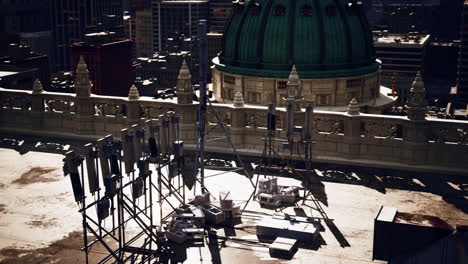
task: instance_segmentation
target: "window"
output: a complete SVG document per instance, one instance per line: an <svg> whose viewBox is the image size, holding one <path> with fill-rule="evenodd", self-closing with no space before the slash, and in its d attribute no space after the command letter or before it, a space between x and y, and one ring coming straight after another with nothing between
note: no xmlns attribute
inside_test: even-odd
<svg viewBox="0 0 468 264"><path fill-rule="evenodd" d="M317 99L316 101L318 106L326 106L330 104L330 96L328 95L317 95Z"/></svg>
<svg viewBox="0 0 468 264"><path fill-rule="evenodd" d="M227 88L226 91L226 99L230 100L234 100L234 96L235 96L234 92L234 88Z"/></svg>
<svg viewBox="0 0 468 264"><path fill-rule="evenodd" d="M247 95L247 102L253 104L259 104L261 100L261 94L258 92L248 92Z"/></svg>
<svg viewBox="0 0 468 264"><path fill-rule="evenodd" d="M310 6L309 5L305 5L301 7L300 12L301 16L311 16L311 12L312 10Z"/></svg>
<svg viewBox="0 0 468 264"><path fill-rule="evenodd" d="M224 83L229 84L233 84L234 86L235 82L235 77L231 76L224 76Z"/></svg>
<svg viewBox="0 0 468 264"><path fill-rule="evenodd" d="M285 7L281 5L277 5L274 9L274 16L284 16L285 14Z"/></svg>
<svg viewBox="0 0 468 264"><path fill-rule="evenodd" d="M347 89L360 90L362 85L362 80L360 79L351 79L353 80L348 80L346 81L346 85Z"/></svg>
<svg viewBox="0 0 468 264"><path fill-rule="evenodd" d="M287 82L285 81L277 81L277 89L286 89L287 87Z"/></svg>

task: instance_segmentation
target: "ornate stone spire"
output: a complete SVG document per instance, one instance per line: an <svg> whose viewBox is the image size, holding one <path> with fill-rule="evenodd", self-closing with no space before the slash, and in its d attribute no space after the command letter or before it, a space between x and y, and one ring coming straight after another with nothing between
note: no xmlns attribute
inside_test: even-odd
<svg viewBox="0 0 468 264"><path fill-rule="evenodd" d="M295 65L293 65L291 71L290 75L288 79L288 85L300 85L300 79L297 73L297 71Z"/></svg>
<svg viewBox="0 0 468 264"><path fill-rule="evenodd" d="M181 66L178 77L177 84L176 83L177 100L178 104L192 104L193 102L193 89L192 87L190 71L186 63L185 59L184 59Z"/></svg>
<svg viewBox="0 0 468 264"><path fill-rule="evenodd" d="M301 107L300 104L303 99L302 86L301 81L297 72L296 69L295 65L293 65L291 71L287 84L287 98L285 98L287 101L292 103L292 111L300 111Z"/></svg>
<svg viewBox="0 0 468 264"><path fill-rule="evenodd" d="M191 79L190 71L186 63L185 58L182 63L182 65L179 72L178 79Z"/></svg>
<svg viewBox="0 0 468 264"><path fill-rule="evenodd" d="M244 106L244 99L242 94L239 90L235 95L234 100L234 107L240 107Z"/></svg>
<svg viewBox="0 0 468 264"><path fill-rule="evenodd" d="M407 103L408 107L408 118L412 120L424 120L426 115L427 108L426 95L423 81L420 73L418 70L415 80L412 85L410 92L409 99Z"/></svg>
<svg viewBox="0 0 468 264"><path fill-rule="evenodd" d="M89 77L89 72L83 56L80 56L80 58L77 67L75 79L75 84L76 96L79 97L89 97L91 94L92 84Z"/></svg>
<svg viewBox="0 0 468 264"><path fill-rule="evenodd" d="M32 93L33 94L39 94L43 92L44 92L43 87L39 79L35 79L33 86Z"/></svg>
<svg viewBox="0 0 468 264"><path fill-rule="evenodd" d="M137 87L133 84L130 89L129 91L128 98L130 100L138 100L140 98L139 93Z"/></svg>
<svg viewBox="0 0 468 264"><path fill-rule="evenodd" d="M351 115L359 115L360 113L360 112L357 99L353 97L348 106L348 114Z"/></svg>

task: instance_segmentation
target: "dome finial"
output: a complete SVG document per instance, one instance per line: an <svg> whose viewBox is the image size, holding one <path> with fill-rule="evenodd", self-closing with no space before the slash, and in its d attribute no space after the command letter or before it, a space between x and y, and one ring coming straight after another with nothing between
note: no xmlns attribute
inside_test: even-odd
<svg viewBox="0 0 468 264"><path fill-rule="evenodd" d="M32 93L33 94L39 94L43 92L43 87L39 79L35 79L33 86Z"/></svg>
<svg viewBox="0 0 468 264"><path fill-rule="evenodd" d="M190 71L186 63L186 60L184 59L181 66L179 73L178 79L189 79L191 78Z"/></svg>
<svg viewBox="0 0 468 264"><path fill-rule="evenodd" d="M234 102L234 107L240 107L244 106L244 101L242 93L239 91L237 91L236 95L235 93Z"/></svg>
<svg viewBox="0 0 468 264"><path fill-rule="evenodd" d="M92 87L92 83L90 79L88 68L83 56L80 56L78 64L76 69L75 84L76 95L79 97L89 97L91 93Z"/></svg>
<svg viewBox="0 0 468 264"><path fill-rule="evenodd" d="M353 97L350 102L348 106L348 114L351 115L359 115L360 111L357 99L354 97Z"/></svg>
<svg viewBox="0 0 468 264"><path fill-rule="evenodd" d="M139 93L137 87L133 84L130 89L129 91L128 98L130 100L138 100L140 96L139 97Z"/></svg>
<svg viewBox="0 0 468 264"><path fill-rule="evenodd" d="M417 71L416 76L411 88L411 91L420 91L424 90L424 83L422 79L420 71Z"/></svg>
<svg viewBox="0 0 468 264"><path fill-rule="evenodd" d="M299 84L300 80L300 79L297 73L296 66L294 65L293 64L290 75L288 79L288 84Z"/></svg>

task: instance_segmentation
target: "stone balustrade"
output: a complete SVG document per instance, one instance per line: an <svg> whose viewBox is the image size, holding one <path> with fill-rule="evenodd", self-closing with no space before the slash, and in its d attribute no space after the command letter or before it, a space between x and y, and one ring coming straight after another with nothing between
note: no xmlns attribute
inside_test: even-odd
<svg viewBox="0 0 468 264"><path fill-rule="evenodd" d="M468 122L462 121L425 119L424 83L418 74L411 90L408 117L360 114L357 99L352 99L347 113L323 111L314 111L311 124L313 147L313 161L346 164L456 173L468 176ZM172 111L180 117L179 134L187 149L195 149L198 103L192 101L193 89L186 66L181 68L177 88L179 98L165 99L166 100L140 97L136 86L131 86L128 98L95 95L91 93L92 85L84 59L80 58L76 74L75 83L76 95L46 92L39 81L35 81L32 91L14 90L0 88L0 114L1 130L8 133L87 139L92 139L110 134L119 137L121 129L134 125L146 126L159 118L161 114ZM234 144L238 152L245 156L261 156L264 149L267 132L268 107L244 105L243 94L237 91L233 105L213 103L207 110L206 128L209 133L206 138L206 151L232 154L232 150L226 139L220 140L227 133ZM303 142L303 135L300 131L305 124L306 116L304 109L295 112L301 96L287 99L291 110L288 114L285 108L277 108L273 147L280 155L294 159L300 159L303 155L303 144L296 144L295 152L291 153L284 143L289 139L295 142Z"/></svg>
<svg viewBox="0 0 468 264"><path fill-rule="evenodd" d="M468 171L468 122L464 121L430 119L413 121L406 117L365 114L352 114L337 112L317 111L313 111L313 160L376 166L396 166L417 169L431 169L448 172L461 173ZM143 97L136 99L93 95L83 98L70 94L46 92L36 93L29 91L4 89L0 87L0 118L3 131L18 131L28 134L39 134L51 136L84 137L103 136L109 134L120 135L120 130L133 124L144 125L146 120L154 120L167 111L173 111L181 117L180 136L185 141L188 148L193 148L195 141L198 104L178 104L176 99L168 100L159 100ZM207 139L206 147L208 151L231 152L226 140L209 140L224 135L222 128L217 125L217 117L222 120L225 128L240 153L244 155L261 156L266 135L267 107L246 105L238 106L213 103L214 112L207 108L207 130L211 131ZM285 121L287 115L285 108L277 108L276 138L286 140ZM302 126L304 119L304 110L296 114L295 125ZM275 148L278 152L287 154L280 143L276 141Z"/></svg>

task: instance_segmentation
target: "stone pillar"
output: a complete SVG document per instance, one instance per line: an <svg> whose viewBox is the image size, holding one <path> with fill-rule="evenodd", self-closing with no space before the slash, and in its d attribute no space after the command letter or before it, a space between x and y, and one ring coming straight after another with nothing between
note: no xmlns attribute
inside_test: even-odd
<svg viewBox="0 0 468 264"><path fill-rule="evenodd" d="M34 129L41 129L42 125L44 108L44 99L42 94L44 91L41 83L39 79L36 79L33 86L31 100L31 128Z"/></svg>
<svg viewBox="0 0 468 264"><path fill-rule="evenodd" d="M192 104L193 102L193 89L192 87L190 71L185 61L185 59L182 64L181 68L179 72L176 88L177 94L177 103L180 104Z"/></svg>
<svg viewBox="0 0 468 264"><path fill-rule="evenodd" d="M411 88L407 104L408 106L408 121L403 124L403 134L404 148L402 152L403 158L409 164L418 165L422 165L426 164L428 160L427 151L427 124L425 121L427 106L424 84L420 72L418 72Z"/></svg>
<svg viewBox="0 0 468 264"><path fill-rule="evenodd" d="M301 81L297 73L295 65L293 65L287 84L287 97L282 99L286 101L287 114L283 122L283 131L287 131L294 127L296 113L301 111L301 104L303 100L303 96L302 85Z"/></svg>
<svg viewBox="0 0 468 264"><path fill-rule="evenodd" d="M197 117L198 105L196 104L178 104L176 111L180 118L179 126L180 132L180 139L184 141L184 144L195 144L197 126L196 125L197 121Z"/></svg>
<svg viewBox="0 0 468 264"><path fill-rule="evenodd" d="M241 92L239 91L235 94L234 103L234 107L231 113L231 139L234 145L239 146L237 147L242 147L245 142L245 109L244 100Z"/></svg>
<svg viewBox="0 0 468 264"><path fill-rule="evenodd" d="M138 124L140 119L140 111L139 98L140 98L138 90L135 85L132 85L129 91L128 97L127 110L127 123L132 124Z"/></svg>
<svg viewBox="0 0 468 264"><path fill-rule="evenodd" d="M425 120L427 108L426 95L424 85L420 72L417 72L416 78L412 85L410 92L409 98L407 103L408 107L408 119L413 120Z"/></svg>
<svg viewBox="0 0 468 264"><path fill-rule="evenodd" d="M179 73L176 86L178 108L177 111L180 117L180 121L179 125L180 131L180 139L184 141L187 144L195 144L197 125L196 127L197 117L197 109L198 105L193 105L193 87L192 87L190 71L184 58L184 60L181 67Z"/></svg>
<svg viewBox="0 0 468 264"><path fill-rule="evenodd" d="M297 73L295 65L293 65L287 84L287 98L283 99L287 101L287 106L291 101L292 105L292 111L297 112L297 111L301 111L301 103L303 100L303 95L302 84L300 79Z"/></svg>
<svg viewBox="0 0 468 264"><path fill-rule="evenodd" d="M76 92L75 103L75 119L77 123L75 127L75 132L79 134L94 134L93 117L95 112L91 97L92 84L89 78L89 72L86 64L83 57L81 55L79 62L77 66L76 74L74 83Z"/></svg>
<svg viewBox="0 0 468 264"><path fill-rule="evenodd" d="M361 124L360 111L357 99L353 97L348 106L348 110L347 112L350 117L345 120L344 129L344 143L348 145L347 149L348 149L347 157L351 159L355 158L359 158L360 153L361 133Z"/></svg>

